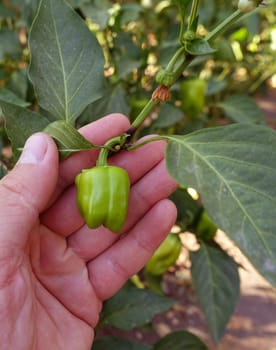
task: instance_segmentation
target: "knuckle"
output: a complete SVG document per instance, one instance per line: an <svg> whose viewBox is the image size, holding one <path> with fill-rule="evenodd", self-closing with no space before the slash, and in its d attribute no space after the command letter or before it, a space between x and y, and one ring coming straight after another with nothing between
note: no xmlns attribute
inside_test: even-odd
<svg viewBox="0 0 276 350"><path fill-rule="evenodd" d="M128 271L127 267L121 264L119 260L115 256L114 258L110 257L109 260L110 265L113 272L116 277L117 275L119 280L120 278L123 282L124 281L130 277L131 275L130 271Z"/></svg>

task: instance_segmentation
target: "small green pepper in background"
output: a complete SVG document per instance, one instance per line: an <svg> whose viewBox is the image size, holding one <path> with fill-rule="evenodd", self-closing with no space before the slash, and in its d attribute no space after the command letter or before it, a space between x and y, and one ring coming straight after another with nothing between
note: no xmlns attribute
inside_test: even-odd
<svg viewBox="0 0 276 350"><path fill-rule="evenodd" d="M77 204L81 214L85 220L88 227L93 229L103 225L115 233L117 233L123 228L127 214L130 183L128 175L124 169L115 166L103 165L82 171L76 178L75 182L77 187Z"/></svg>
<svg viewBox="0 0 276 350"><path fill-rule="evenodd" d="M195 232L197 237L205 241L208 241L212 240L215 236L217 231L217 227L212 221L205 210L201 213L201 215L197 224Z"/></svg>
<svg viewBox="0 0 276 350"><path fill-rule="evenodd" d="M185 114L192 119L196 119L199 118L205 104L205 95L207 86L205 80L197 78L185 80L181 82L180 89L180 93L182 105L182 108Z"/></svg>
<svg viewBox="0 0 276 350"><path fill-rule="evenodd" d="M180 238L177 234L169 234L165 240L161 244L148 262L145 267L147 273L157 276L163 274L167 271L170 266L174 265L181 251L182 246Z"/></svg>

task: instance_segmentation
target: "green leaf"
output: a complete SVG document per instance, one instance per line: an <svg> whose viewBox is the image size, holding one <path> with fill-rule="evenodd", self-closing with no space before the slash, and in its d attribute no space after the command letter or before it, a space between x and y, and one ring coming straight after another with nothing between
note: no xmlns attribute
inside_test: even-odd
<svg viewBox="0 0 276 350"><path fill-rule="evenodd" d="M199 250L195 252L190 252L190 256L192 264L192 268L191 269L193 282L197 296L198 296L210 330L214 340L218 342L224 334L226 326L235 309L235 307L239 297L240 287L238 268L234 260L230 257L222 250L217 247L210 246L202 242Z"/></svg>
<svg viewBox="0 0 276 350"><path fill-rule="evenodd" d="M276 208L276 132L267 127L250 124L241 123L227 126L201 130L185 136L169 136L170 141L167 148L166 158L168 170L175 180L186 187L193 187L201 194L204 207L215 224L222 229L232 238L261 274L276 286L276 222L274 215Z"/></svg>
<svg viewBox="0 0 276 350"><path fill-rule="evenodd" d="M2 164L0 164L0 179L4 177L5 176L7 172L5 168L4 168Z"/></svg>
<svg viewBox="0 0 276 350"><path fill-rule="evenodd" d="M183 331L179 330L181 331L176 331L167 335L160 340L154 345L153 350L208 350L207 346L196 336L193 334L187 331Z"/></svg>
<svg viewBox="0 0 276 350"><path fill-rule="evenodd" d="M164 295L162 288L163 275L153 275L149 273L146 269L144 269L143 274L148 288L154 292L160 295Z"/></svg>
<svg viewBox="0 0 276 350"><path fill-rule="evenodd" d="M143 325L151 321L154 316L167 310L174 304L174 301L163 296L158 295L148 290L140 289L132 287L134 288L123 288L113 297L105 302L103 311L101 315L101 325L107 325L125 330L129 330Z"/></svg>
<svg viewBox="0 0 276 350"><path fill-rule="evenodd" d="M123 32L119 34L114 40L114 44L117 49L114 53L114 58L116 62L117 73L119 78L123 79L125 78L136 69L140 67L144 63L142 58L143 54L140 47L135 43L133 42L133 38L130 33Z"/></svg>
<svg viewBox="0 0 276 350"><path fill-rule="evenodd" d="M171 104L166 103L161 105L160 111L157 119L152 123L154 127L165 128L170 126L173 125L181 120L184 116L182 112L179 108L177 108Z"/></svg>
<svg viewBox="0 0 276 350"><path fill-rule="evenodd" d="M81 6L81 9L85 16L91 18L92 22L98 24L101 29L103 29L107 27L109 18L111 16L109 11L108 10L110 9L112 5L109 0L95 0L91 2L93 3L86 3Z"/></svg>
<svg viewBox="0 0 276 350"><path fill-rule="evenodd" d="M88 104L96 100L101 97L102 93L103 70L104 62L102 51L100 46L96 39L85 23L67 3L63 0L41 0L37 14L31 29L29 43L31 54L31 60L29 72L30 77L34 85L41 107L48 111L58 119L74 122Z"/></svg>
<svg viewBox="0 0 276 350"><path fill-rule="evenodd" d="M211 78L212 79L208 80L208 83L206 95L209 96L217 94L221 92L226 88L227 84L226 80L219 80Z"/></svg>
<svg viewBox="0 0 276 350"><path fill-rule="evenodd" d="M84 138L75 128L68 123L64 121L60 120L61 121L56 121L49 124L43 131L47 133L52 136L56 143L58 147L61 160L65 159L73 153L84 150L87 150L95 148L95 146Z"/></svg>
<svg viewBox="0 0 276 350"><path fill-rule="evenodd" d="M91 0L68 0L69 4L74 8L78 8L84 4L88 3Z"/></svg>
<svg viewBox="0 0 276 350"><path fill-rule="evenodd" d="M24 100L20 98L14 93L10 90L5 88L0 88L0 100L4 102L11 103L9 104L17 105L22 107L26 107L30 105L30 103L29 103Z"/></svg>
<svg viewBox="0 0 276 350"><path fill-rule="evenodd" d="M132 73L132 72L140 67L142 62L141 59L136 59L130 56L123 55L118 61L117 65L117 69L118 77L121 79L127 79L128 75Z"/></svg>
<svg viewBox="0 0 276 350"><path fill-rule="evenodd" d="M232 49L231 42L227 39L222 37L217 40L215 44L216 52L214 55L214 59L217 61L224 61L232 63L236 62L236 58L234 54L233 47Z"/></svg>
<svg viewBox="0 0 276 350"><path fill-rule="evenodd" d="M152 347L148 345L138 342L126 339L115 337L109 336L108 336L98 339L97 338L93 344L92 350L105 350L109 349L116 350L148 350L152 349Z"/></svg>
<svg viewBox="0 0 276 350"><path fill-rule="evenodd" d="M205 40L201 38L197 38L193 40L186 43L185 45L186 51L190 54L194 56L208 55L214 53L216 50L210 47L209 43Z"/></svg>
<svg viewBox="0 0 276 350"><path fill-rule="evenodd" d="M0 179L4 177L6 174L6 170L1 162L1 160L0 161ZM2 134L2 131L0 128L0 158L1 158L2 152L3 143L2 136L3 138ZM1 118L1 114L0 116Z"/></svg>
<svg viewBox="0 0 276 350"><path fill-rule="evenodd" d="M190 30L195 33L196 33L198 25L199 16L198 15L192 20L194 21L190 24L189 29Z"/></svg>
<svg viewBox="0 0 276 350"><path fill-rule="evenodd" d="M27 99L28 90L29 84L27 76L27 72L26 69L23 69L19 71L15 71L10 75L8 83L7 83L6 87L22 99L27 103L25 100Z"/></svg>
<svg viewBox="0 0 276 350"><path fill-rule="evenodd" d="M21 47L18 36L16 32L9 29L3 29L1 30L0 31L0 61L4 60L7 57L11 57L15 59L19 60L21 55Z"/></svg>
<svg viewBox="0 0 276 350"><path fill-rule="evenodd" d="M36 132L42 131L49 123L47 119L40 114L29 110L20 106L8 103L0 100L0 115L2 114L4 118L6 131L15 151L19 148L23 147L27 138Z"/></svg>
<svg viewBox="0 0 276 350"><path fill-rule="evenodd" d="M245 95L232 95L226 99L222 102L218 103L217 106L221 107L225 113L228 118L235 122L248 123L265 124L264 114L257 104L254 99L249 96Z"/></svg>
<svg viewBox="0 0 276 350"><path fill-rule="evenodd" d="M118 84L118 85L106 87L104 95L102 98L90 104L84 111L81 116L77 121L78 125L83 125L96 120L102 117L111 113L120 113L128 115L130 108L127 101L126 92L122 86L122 85Z"/></svg>
<svg viewBox="0 0 276 350"><path fill-rule="evenodd" d="M15 12L14 9L7 7L6 6L8 5L0 3L0 13L2 18L6 18L13 17L15 16Z"/></svg>
<svg viewBox="0 0 276 350"><path fill-rule="evenodd" d="M214 21L214 15L217 16L217 9L218 3L217 5L217 0L201 0L200 2L200 6L198 12L201 24L208 28L209 27L213 24L212 21L213 19ZM219 16L221 16L221 12L220 11Z"/></svg>
<svg viewBox="0 0 276 350"><path fill-rule="evenodd" d="M143 8L141 5L134 3L127 3L121 5L120 14L120 25L123 26L127 25L128 23L138 21L139 17L143 12Z"/></svg>
<svg viewBox="0 0 276 350"><path fill-rule="evenodd" d="M195 222L199 216L202 210L198 202L193 199L189 194L186 189L180 188L178 188L169 198L173 201L177 208L177 222L181 227L185 229L189 229L193 227Z"/></svg>
<svg viewBox="0 0 276 350"><path fill-rule="evenodd" d="M186 12L188 5L193 1L191 0L173 0L173 4L174 3L178 6L181 18L183 19L181 20L184 20Z"/></svg>
<svg viewBox="0 0 276 350"><path fill-rule="evenodd" d="M35 15L38 5L40 0L23 0L25 1L19 0L12 0L8 2L12 3L13 4L9 4L16 9L17 17L18 19L18 12L20 12L20 24L21 26L29 28Z"/></svg>

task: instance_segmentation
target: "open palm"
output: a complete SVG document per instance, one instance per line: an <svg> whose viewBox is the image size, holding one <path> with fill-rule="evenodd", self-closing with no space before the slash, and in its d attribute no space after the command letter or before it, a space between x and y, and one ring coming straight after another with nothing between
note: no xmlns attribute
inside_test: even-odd
<svg viewBox="0 0 276 350"><path fill-rule="evenodd" d="M159 142L154 143L132 152L123 152L113 157L110 161L128 170L132 184L127 221L121 235L116 235L102 227L92 231L85 225L76 208L74 178L82 169L94 166L97 155L97 151L81 152L59 164L56 147L49 137L44 136L48 145L43 158L36 164L23 154L21 161L10 174L0 182L0 202L2 210L0 214L0 319L1 325L0 334L1 340L0 349L56 349L79 350L90 349L94 338L93 328L97 324L103 301L117 292L130 276L140 270L169 231L175 219L176 210L173 204L166 198L177 186L167 174L163 161L164 144ZM81 129L81 133L88 139L98 144L127 130L129 126L127 119L119 115L111 115Z"/></svg>

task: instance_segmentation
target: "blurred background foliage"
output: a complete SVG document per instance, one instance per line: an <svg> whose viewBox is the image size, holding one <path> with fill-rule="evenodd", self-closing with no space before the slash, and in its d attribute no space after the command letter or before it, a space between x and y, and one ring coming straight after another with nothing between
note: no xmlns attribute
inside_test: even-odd
<svg viewBox="0 0 276 350"><path fill-rule="evenodd" d="M151 133L166 134L185 134L201 128L240 122L266 124L265 116L256 102L256 96L266 96L270 88L276 87L276 0L270 0L263 6L243 18L210 44L217 50L212 54L196 58L171 89L172 96L171 100L158 106L148 117L136 137ZM175 0L112 1L108 0L69 0L71 4L96 36L102 47L105 59L105 93L103 97L87 107L75 123L77 128L112 112L123 112L133 121L145 105L156 87L155 76L161 67L165 67L179 46L179 26L180 20ZM0 100L37 110L39 109L33 88L28 78L28 68L30 57L28 46L28 35L39 1L35 0L0 0ZM176 234L187 230L194 233L197 238L209 244L214 239L217 229L211 221L201 204L197 193L190 189L179 188L171 197L178 209ZM198 33L204 37L219 23L233 12L237 6L238 1L200 0ZM0 179L15 164L0 113ZM161 295L162 275L151 273L145 268L143 279L135 275L130 282L140 288L146 286ZM176 257L168 262L167 270L175 261ZM165 302L156 300L157 305L161 305ZM133 299L137 299L135 290ZM141 309L141 314L146 310Z"/></svg>
<svg viewBox="0 0 276 350"><path fill-rule="evenodd" d="M212 44L216 51L213 55L204 56L193 63L172 90L172 100L161 107L160 113L151 115L152 121L148 120L146 132L158 131L184 133L199 128L225 122L225 118L232 122L239 122L244 117L253 122L263 122L260 113L245 95L253 96L257 93L265 93L268 81L275 83L276 64L275 60L276 42L276 2L272 0L267 7L262 7L234 25L221 37L217 38ZM152 0L130 1L86 0L70 0L71 4L86 21L90 28L96 35L101 44L105 55L106 95L89 107L78 120L78 126L101 117L111 111L122 112L134 118L147 101L156 84L154 78L157 71L167 63L178 47L179 23L178 10L173 0L156 1ZM27 43L29 31L39 0L0 0L0 87L2 87L0 97L36 107L36 100L27 76L27 68L30 57ZM237 1L204 0L200 2L199 33L204 36L222 20L231 14L237 5ZM197 104L186 96L192 85L186 85L185 80L198 79L204 80L201 89L197 88ZM242 116L243 109L249 112Z"/></svg>

